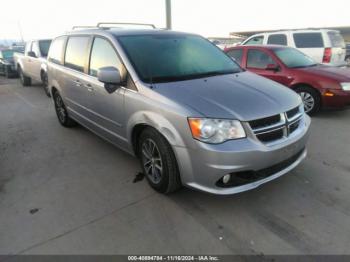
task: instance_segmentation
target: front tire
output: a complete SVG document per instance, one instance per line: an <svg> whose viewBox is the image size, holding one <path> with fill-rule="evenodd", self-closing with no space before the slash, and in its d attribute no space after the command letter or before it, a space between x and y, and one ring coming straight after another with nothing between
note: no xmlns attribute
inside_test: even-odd
<svg viewBox="0 0 350 262"><path fill-rule="evenodd" d="M56 114L61 125L65 127L71 127L76 126L76 122L72 119L69 117L68 112L62 98L58 92L56 91L53 96L54 96L55 109L56 113Z"/></svg>
<svg viewBox="0 0 350 262"><path fill-rule="evenodd" d="M18 70L18 71L20 79L22 86L31 86L31 78L24 75L23 71L20 67Z"/></svg>
<svg viewBox="0 0 350 262"><path fill-rule="evenodd" d="M138 146L138 154L143 172L146 177L148 182L152 188L161 193L169 193L174 192L180 189L182 185L176 159L173 151L167 140L153 128L146 128L140 136Z"/></svg>
<svg viewBox="0 0 350 262"><path fill-rule="evenodd" d="M47 73L43 72L41 74L41 78L43 86L45 92L48 97L51 97L50 91L48 85L48 78Z"/></svg>
<svg viewBox="0 0 350 262"><path fill-rule="evenodd" d="M318 92L314 89L310 87L306 86L302 86L300 87L299 87L295 90L300 96L302 100L304 105L304 109L307 114L312 115L316 113L320 110L321 106L321 98Z"/></svg>

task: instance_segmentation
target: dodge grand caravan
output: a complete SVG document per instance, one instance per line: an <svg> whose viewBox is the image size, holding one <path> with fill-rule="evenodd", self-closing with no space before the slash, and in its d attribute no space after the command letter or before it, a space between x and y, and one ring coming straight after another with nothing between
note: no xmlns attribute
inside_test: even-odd
<svg viewBox="0 0 350 262"><path fill-rule="evenodd" d="M116 29L104 27L74 31L58 37L54 40L50 49L48 61L48 72L49 84L59 122L65 127L70 127L78 123L115 145L140 159L142 170L150 185L156 190L163 193L169 193L178 189L183 185L200 190L216 194L232 194L252 189L285 174L297 166L306 156L306 148L310 119L304 112L301 98L291 90L277 83L241 69L239 65L209 41L197 35L163 30Z"/></svg>

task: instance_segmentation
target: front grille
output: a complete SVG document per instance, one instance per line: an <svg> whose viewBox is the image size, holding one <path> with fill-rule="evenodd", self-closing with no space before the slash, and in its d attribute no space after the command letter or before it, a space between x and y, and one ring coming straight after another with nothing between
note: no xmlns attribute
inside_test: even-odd
<svg viewBox="0 0 350 262"><path fill-rule="evenodd" d="M241 186L255 182L269 177L287 168L297 161L301 156L306 148L304 148L296 154L289 158L281 162L267 168L256 171L245 171L241 172L231 173L231 177L230 181L226 184L223 183L222 179L221 179L215 184L219 187L223 187L225 188L232 187Z"/></svg>
<svg viewBox="0 0 350 262"><path fill-rule="evenodd" d="M283 139L284 132L283 134L283 129L278 129L270 132L259 134L257 136L258 139L263 142L269 142L281 139L282 137Z"/></svg>
<svg viewBox="0 0 350 262"><path fill-rule="evenodd" d="M286 114L289 120L290 119L291 119L297 115L300 111L299 112L299 107L297 107L293 109L286 112Z"/></svg>
<svg viewBox="0 0 350 262"><path fill-rule="evenodd" d="M256 120L250 121L249 123L252 129L264 128L264 127L273 125L277 123L281 120L281 116L279 115L275 115L273 116Z"/></svg>
<svg viewBox="0 0 350 262"><path fill-rule="evenodd" d="M254 120L248 122L253 132L258 140L264 143L271 143L289 136L290 134L294 132L299 128L302 115L298 106L284 113L260 119Z"/></svg>

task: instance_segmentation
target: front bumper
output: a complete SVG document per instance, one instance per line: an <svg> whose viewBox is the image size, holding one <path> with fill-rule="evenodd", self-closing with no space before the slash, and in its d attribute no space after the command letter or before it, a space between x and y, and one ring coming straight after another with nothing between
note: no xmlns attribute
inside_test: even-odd
<svg viewBox="0 0 350 262"><path fill-rule="evenodd" d="M249 137L244 139L229 141L218 145L214 145L196 142L197 145L195 149L190 149L182 147L176 147L174 148L178 161L182 181L184 185L206 192L221 195L226 195L238 193L252 189L277 178L287 173L297 166L306 156L307 152L305 148L309 134L310 118L305 115L303 119L303 123L301 127L289 137L282 141L268 145ZM299 154L295 161L286 166L265 178L240 186L222 188L216 184L224 175L234 173L248 171L259 171L274 166L292 157Z"/></svg>
<svg viewBox="0 0 350 262"><path fill-rule="evenodd" d="M332 96L325 96L326 91L324 92L322 94L322 103L324 107L340 108L350 105L350 91L346 91L338 89L337 89L326 90L334 95Z"/></svg>

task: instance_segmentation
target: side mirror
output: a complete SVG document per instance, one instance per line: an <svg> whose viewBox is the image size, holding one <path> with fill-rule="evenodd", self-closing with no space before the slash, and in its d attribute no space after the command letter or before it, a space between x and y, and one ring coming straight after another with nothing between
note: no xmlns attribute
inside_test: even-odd
<svg viewBox="0 0 350 262"><path fill-rule="evenodd" d="M276 64L268 64L265 69L266 70L272 71L276 72L280 70L279 66Z"/></svg>
<svg viewBox="0 0 350 262"><path fill-rule="evenodd" d="M29 57L36 58L36 54L32 51L29 51L27 54Z"/></svg>
<svg viewBox="0 0 350 262"><path fill-rule="evenodd" d="M97 77L99 81L105 84L105 88L108 93L110 94L114 92L118 89L122 82L121 77L120 71L117 68L113 67L102 67L104 68L100 68L97 73Z"/></svg>

